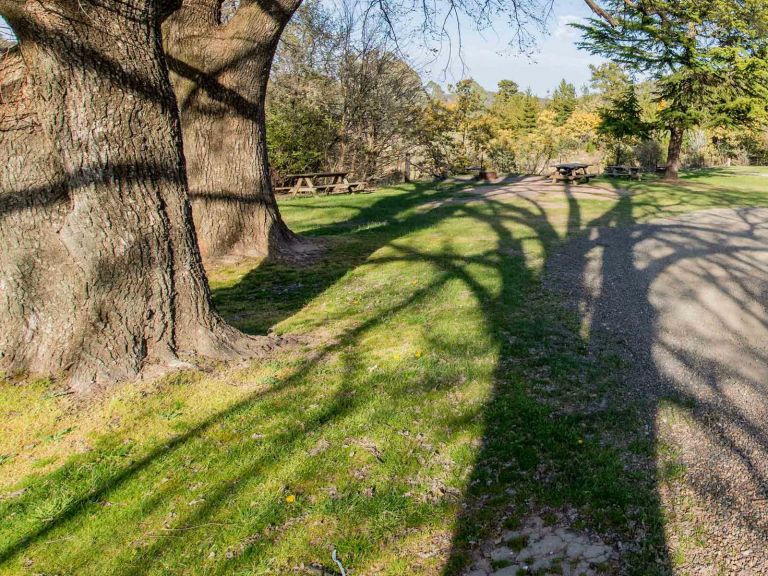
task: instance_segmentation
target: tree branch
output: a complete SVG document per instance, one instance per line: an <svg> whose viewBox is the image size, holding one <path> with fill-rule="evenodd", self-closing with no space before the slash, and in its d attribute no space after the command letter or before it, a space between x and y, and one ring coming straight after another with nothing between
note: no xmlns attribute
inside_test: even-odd
<svg viewBox="0 0 768 576"><path fill-rule="evenodd" d="M619 24L614 17L593 0L584 0L587 5L593 13L594 13L599 17L607 22L610 26L615 27Z"/></svg>

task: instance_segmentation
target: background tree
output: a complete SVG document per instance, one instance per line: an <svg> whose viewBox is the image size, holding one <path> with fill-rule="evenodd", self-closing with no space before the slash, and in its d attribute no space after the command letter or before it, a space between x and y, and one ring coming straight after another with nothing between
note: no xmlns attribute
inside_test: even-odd
<svg viewBox="0 0 768 576"><path fill-rule="evenodd" d="M161 49L158 22L165 4L151 0L22 3L15 0L0 0L0 11L12 25L20 43L5 54L0 64L0 289L0 368L3 372L60 375L78 391L174 366L188 353L228 358L258 344L225 325L213 311L190 214L177 112Z"/></svg>
<svg viewBox="0 0 768 576"><path fill-rule="evenodd" d="M590 87L606 101L614 101L619 99L625 92L630 82L630 77L622 67L614 62L605 62L599 65L592 65L591 63L589 67L591 76L590 81Z"/></svg>
<svg viewBox="0 0 768 576"><path fill-rule="evenodd" d="M354 178L384 180L395 177L405 154L414 144L416 138L413 132L416 120L422 113L428 99L418 73L398 54L385 22L374 14L364 15L357 4L344 5L331 9L317 2L309 2L301 7L286 29L273 66L267 101L268 142L273 166L282 173L312 169L337 169L351 172ZM302 117L315 119L314 126L308 127Z"/></svg>
<svg viewBox="0 0 768 576"><path fill-rule="evenodd" d="M284 30L272 65L265 106L270 166L280 174L318 171L335 165L335 147L339 139L341 131L338 73L344 37L343 25L337 12L314 0L310 0L300 6Z"/></svg>
<svg viewBox="0 0 768 576"><path fill-rule="evenodd" d="M438 178L446 176L457 165L456 158L461 155L454 138L455 130L452 112L442 100L431 99L427 104L422 114L417 120L415 127L415 141L418 145L424 162L431 175Z"/></svg>
<svg viewBox="0 0 768 576"><path fill-rule="evenodd" d="M521 93L517 84L510 80L501 80L498 85L498 90L494 96L489 109L489 113L497 120L500 128L511 130L517 130L522 122L523 106L525 94Z"/></svg>
<svg viewBox="0 0 768 576"><path fill-rule="evenodd" d="M522 122L522 109L525 95L520 92L518 84L511 80L501 80L498 84L498 90L495 94L489 110L489 114L495 123L495 129L492 138L488 144L488 155L493 167L503 172L510 172L516 170L516 158L514 142L515 138L515 133L519 128Z"/></svg>
<svg viewBox="0 0 768 576"><path fill-rule="evenodd" d="M349 32L343 45L342 64L339 77L340 90L343 100L337 169L351 170L361 180L385 180L394 176L412 138L411 130L426 101L426 97L419 75L396 51L388 32L386 22L369 20L355 8L345 16L345 27ZM349 38L357 31L357 39ZM359 22L364 24L356 31Z"/></svg>
<svg viewBox="0 0 768 576"><path fill-rule="evenodd" d="M599 133L609 138L615 146L615 165L621 165L623 149L635 141L647 138L651 128L642 118L642 111L639 103L634 85L630 83L622 93L614 97L608 106L600 110L600 124L598 128Z"/></svg>
<svg viewBox="0 0 768 576"><path fill-rule="evenodd" d="M556 115L556 121L561 124L566 122L573 113L576 107L577 97L576 88L564 79L563 79L553 93L552 98L551 106Z"/></svg>
<svg viewBox="0 0 768 576"><path fill-rule="evenodd" d="M536 130L540 113L542 108L540 100L529 89L525 94L523 99L520 123L518 130L521 134L527 134Z"/></svg>
<svg viewBox="0 0 768 576"><path fill-rule="evenodd" d="M501 80L498 84L498 89L495 100L502 102L507 102L515 98L519 93L519 85L515 82L511 80Z"/></svg>
<svg viewBox="0 0 768 576"><path fill-rule="evenodd" d="M433 81L428 81L425 87L425 90L428 96L434 100L441 101L446 101L446 95L444 90L440 85Z"/></svg>
<svg viewBox="0 0 768 576"><path fill-rule="evenodd" d="M478 83L471 79L465 79L458 82L453 89L454 98L452 104L456 126L459 132L465 162L468 166L472 161L470 134L473 125L480 115L484 112L487 99L487 93Z"/></svg>
<svg viewBox="0 0 768 576"><path fill-rule="evenodd" d="M736 3L717 0L703 3L690 0L642 0L638 2L611 0L605 3L606 18L592 18L585 24L574 24L585 33L580 46L595 54L606 56L620 65L655 78L657 100L664 103L658 117L669 132L669 140L666 178L676 178L679 170L685 130L703 123L709 114L714 114L737 101L755 103L766 99L766 37L765 33L768 8L764 3Z"/></svg>

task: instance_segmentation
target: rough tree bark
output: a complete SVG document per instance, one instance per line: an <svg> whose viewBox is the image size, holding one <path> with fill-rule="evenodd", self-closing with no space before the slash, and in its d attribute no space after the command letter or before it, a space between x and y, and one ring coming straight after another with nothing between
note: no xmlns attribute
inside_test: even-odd
<svg viewBox="0 0 768 576"><path fill-rule="evenodd" d="M268 256L283 259L300 259L312 246L293 234L282 220L272 189L267 156L265 120L265 97L272 60L284 27L302 0L268 0L259 2L247 0L222 6L222 0L183 0L181 7L163 23L163 42L181 117L184 147L194 216L201 253L206 261L230 254Z"/></svg>
<svg viewBox="0 0 768 576"><path fill-rule="evenodd" d="M0 0L0 12L9 20L21 42L4 57L0 70L0 355L0 370L7 373L62 374L74 389L81 391L146 373L156 373L178 365L184 354L229 357L259 348L262 344L230 328L212 311L209 290L198 250L188 200L178 118L160 41L158 0L36 0Z"/></svg>
<svg viewBox="0 0 768 576"><path fill-rule="evenodd" d="M679 172L681 161L681 157L684 135L684 129L677 126L670 127L670 140L668 148L667 165L664 176L664 180L678 180Z"/></svg>

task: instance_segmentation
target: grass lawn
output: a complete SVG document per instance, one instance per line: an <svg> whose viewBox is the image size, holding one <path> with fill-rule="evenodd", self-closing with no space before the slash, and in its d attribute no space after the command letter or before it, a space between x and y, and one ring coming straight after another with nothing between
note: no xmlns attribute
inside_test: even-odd
<svg viewBox="0 0 768 576"><path fill-rule="evenodd" d="M522 521L532 511L576 509L582 526L611 538L638 542L622 561L629 571L641 575L669 573L673 560L665 546L658 484L676 480L665 447L643 440L638 409L620 404L601 410L582 409L615 389L622 364L616 355L591 353L578 318L540 285L540 274L549 254L569 236L595 226L618 226L688 211L717 207L768 205L768 169L746 168L690 173L678 184L620 182L634 194L617 199L552 196L541 202L520 199L467 201L472 196L459 185L407 185L363 195L294 199L280 205L293 230L323 240L329 249L321 261L303 269L255 262L214 270L210 279L219 311L244 331L300 334L303 345L265 360L179 373L155 382L132 383L85 402L67 395L53 381L0 382L0 573L65 575L224 574L230 575L303 574L312 563L332 571L334 548L350 575L457 574L468 561L474 544ZM627 465L628 457L659 463L654 473ZM604 439L622 435L633 440L619 447Z"/></svg>

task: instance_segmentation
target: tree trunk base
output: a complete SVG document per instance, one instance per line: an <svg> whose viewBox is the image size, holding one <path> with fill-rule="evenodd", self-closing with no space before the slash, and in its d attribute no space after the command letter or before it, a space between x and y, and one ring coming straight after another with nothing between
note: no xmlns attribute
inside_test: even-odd
<svg viewBox="0 0 768 576"><path fill-rule="evenodd" d="M273 335L263 336L253 336L245 334L223 323L214 330L201 330L195 343L195 350L182 350L177 354L170 351L161 355L155 355L147 360L137 374L127 376L121 380L125 382L138 381L153 381L183 370L201 370L212 364L250 361L266 358L278 352L285 352L295 347L300 339ZM86 398L104 391L114 386L112 382L95 382L89 379L79 380L75 377L67 375L63 379L66 387L78 396Z"/></svg>
<svg viewBox="0 0 768 576"><path fill-rule="evenodd" d="M213 310L192 220L176 105L159 42L157 3L153 0L128 0L122 3L89 3L89 19L82 18L82 6L59 2L26 5L20 46L0 60L0 281L0 371L8 375L52 375L78 393L90 392L119 382L190 366L186 358L204 357L216 360L263 356L275 347L274 339L250 337L227 325ZM111 24L106 34L102 23Z"/></svg>
<svg viewBox="0 0 768 576"><path fill-rule="evenodd" d="M316 263L327 251L328 245L323 239L303 237L290 232L290 238L274 244L268 249L261 247L254 243L247 245L237 245L225 253L213 256L209 255L204 259L205 268L210 271L221 266L230 266L240 263L245 260L262 260L292 266L307 266Z"/></svg>

